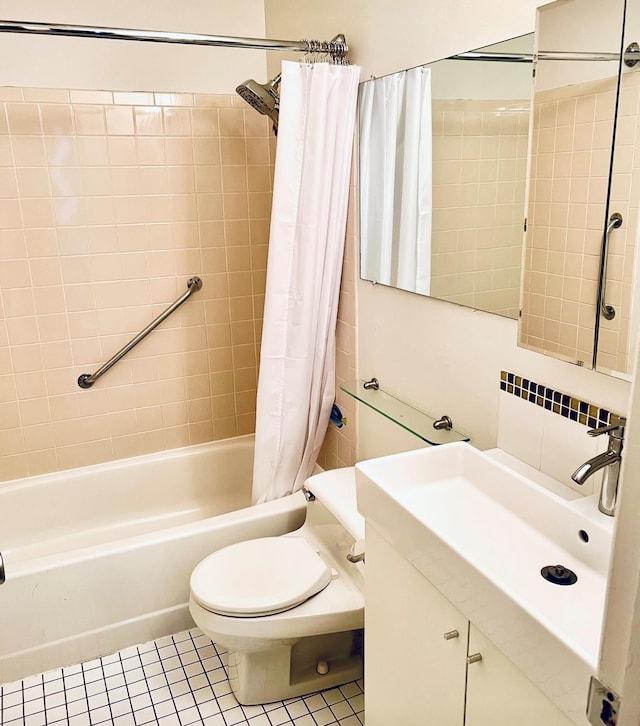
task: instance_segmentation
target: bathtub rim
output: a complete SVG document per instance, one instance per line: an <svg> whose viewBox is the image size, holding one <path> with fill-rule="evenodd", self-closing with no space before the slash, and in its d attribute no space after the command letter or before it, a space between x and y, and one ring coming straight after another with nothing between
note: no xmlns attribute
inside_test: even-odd
<svg viewBox="0 0 640 726"><path fill-rule="evenodd" d="M74 556L46 565L43 557L27 561L35 566L32 572L25 567L12 575L19 588L29 587L30 578L46 574L46 580L56 580L54 568L68 569L89 567L96 571L95 565L115 557L121 561L132 555L138 564L150 556L157 557L155 550L159 547L168 552L187 551L194 546L203 550L187 568L172 568L170 582L170 597L141 610L134 609L111 618L102 618L100 624L86 623L68 634L48 632L42 640L35 642L26 634L29 643L0 654L0 685L35 674L97 658L123 648L194 627L188 607L188 578L196 564L216 549L246 539L265 536L277 536L297 530L306 520L307 504L303 491L297 491L278 500L243 508L203 520L197 531L193 523L163 530L162 537L145 534L119 541L109 549L102 545L73 551ZM167 583L155 575L152 584L152 593L157 593L159 585L166 592ZM185 582L177 582L185 579L178 573L187 573ZM179 537L175 535L177 529L182 530ZM213 546L205 546L211 538ZM112 595L105 595L106 603ZM182 587L187 588L181 596Z"/></svg>
<svg viewBox="0 0 640 726"><path fill-rule="evenodd" d="M99 474L109 471L115 471L132 466L137 463L142 464L182 458L190 453L195 454L202 452L213 446L220 446L224 445L232 447L231 441L238 447L255 441L255 434L246 434L237 436L178 447L170 449L164 449L154 452L115 459L103 462L17 478L0 481L0 498L4 492L9 492L19 489L27 489L31 487L69 478L76 479L89 473Z"/></svg>
<svg viewBox="0 0 640 726"><path fill-rule="evenodd" d="M133 551L142 547L149 547L172 540L181 540L240 522L254 521L281 514L292 513L299 509L306 509L306 499L301 489L279 499L249 506L183 524L121 538L105 543L95 544L45 556L13 560L11 556L11 550L3 550L6 582L10 578L33 575L45 569L51 571L85 561L102 557L108 554L115 554Z"/></svg>

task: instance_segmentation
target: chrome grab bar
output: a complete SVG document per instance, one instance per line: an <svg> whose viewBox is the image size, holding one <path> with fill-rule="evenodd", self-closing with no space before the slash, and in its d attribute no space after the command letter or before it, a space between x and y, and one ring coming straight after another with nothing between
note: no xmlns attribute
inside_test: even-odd
<svg viewBox="0 0 640 726"><path fill-rule="evenodd" d="M606 298L605 294L606 286L606 274L608 253L609 237L612 229L618 228L622 225L623 219L621 215L616 212L611 215L603 237L601 254L600 275L600 297L599 301L600 313L606 320L612 320L615 316L615 310L613 306L606 304Z"/></svg>
<svg viewBox="0 0 640 726"><path fill-rule="evenodd" d="M105 373L126 354L140 342L154 329L187 300L193 292L199 291L202 287L202 280L198 277L191 277L187 284L187 291L162 312L159 316L148 325L133 339L121 349L96 371L92 374L84 374L80 375L77 382L80 387L84 389L88 389Z"/></svg>

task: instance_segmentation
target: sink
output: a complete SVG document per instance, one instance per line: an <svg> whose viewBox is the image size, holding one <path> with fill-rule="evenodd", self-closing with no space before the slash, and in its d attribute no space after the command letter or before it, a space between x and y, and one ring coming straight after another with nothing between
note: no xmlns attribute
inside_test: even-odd
<svg viewBox="0 0 640 726"><path fill-rule="evenodd" d="M356 465L357 506L362 515L472 622L504 652L574 722L583 725L589 677L597 672L612 536L612 518L599 514L595 498L567 499L540 483L540 473L521 464L510 466L504 452L483 452L461 442L369 460ZM555 584L541 577L542 567L561 565L577 574L577 583L568 586Z"/></svg>

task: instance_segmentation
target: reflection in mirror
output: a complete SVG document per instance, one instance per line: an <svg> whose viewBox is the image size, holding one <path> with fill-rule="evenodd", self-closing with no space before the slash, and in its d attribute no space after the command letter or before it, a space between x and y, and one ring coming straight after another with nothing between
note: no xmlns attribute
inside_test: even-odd
<svg viewBox="0 0 640 726"><path fill-rule="evenodd" d="M531 64L522 62L521 54L531 54L533 41L531 34L480 49L475 53L515 54L501 61L447 59L363 83L360 88L360 220L361 278L515 318L518 313L531 76Z"/></svg>
<svg viewBox="0 0 640 726"><path fill-rule="evenodd" d="M537 53L532 119L532 148L530 168L519 340L521 346L592 368L596 346L601 251L609 212L609 181L613 139L624 7L624 0L610 0L604 14L600 0L573 0L565 3L554 3L539 9L536 36ZM585 52L590 59L575 61L568 55L558 60L546 60L547 52ZM618 262L610 260L609 271L621 274ZM595 56L608 52L613 60L599 60ZM614 286L609 291L617 301L619 297ZM620 231L611 229L611 242Z"/></svg>
<svg viewBox="0 0 640 726"><path fill-rule="evenodd" d="M361 239L368 240L361 253L363 276L377 282L428 295L430 291L432 188L431 69L418 67L362 84L360 90L360 169Z"/></svg>
<svg viewBox="0 0 640 726"><path fill-rule="evenodd" d="M617 116L608 220L616 213L621 217L621 224L610 232L604 283L601 293L604 310L598 317L596 367L598 371L616 375L630 374L637 342L640 313L640 297L637 293L638 263L636 252L640 206L640 62L633 64L632 59L627 58L621 67L620 95ZM635 2L626 8L624 49L640 37L640 7Z"/></svg>

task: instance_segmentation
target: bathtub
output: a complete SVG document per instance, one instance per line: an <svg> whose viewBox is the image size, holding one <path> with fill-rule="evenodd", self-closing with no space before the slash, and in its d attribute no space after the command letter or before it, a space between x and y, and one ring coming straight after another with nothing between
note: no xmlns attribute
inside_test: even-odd
<svg viewBox="0 0 640 726"><path fill-rule="evenodd" d="M4 562L6 580L0 587L0 683L92 658L194 626L188 612L189 580L192 569L204 556L223 546L252 537L278 535L298 528L304 521L306 506L302 492L265 504L250 506L253 436L244 436L63 472L0 483L0 549Z"/></svg>

